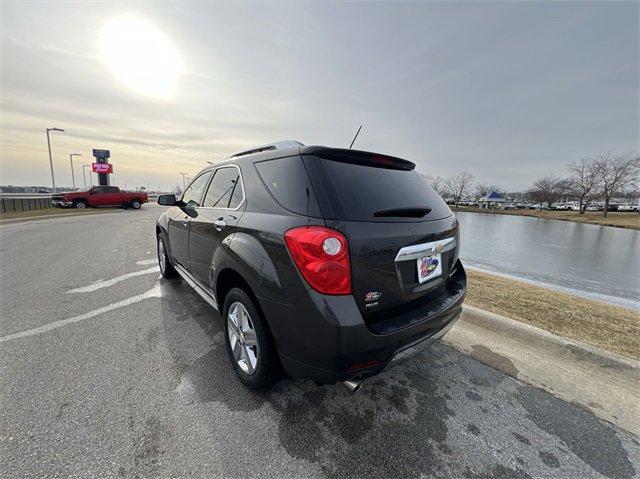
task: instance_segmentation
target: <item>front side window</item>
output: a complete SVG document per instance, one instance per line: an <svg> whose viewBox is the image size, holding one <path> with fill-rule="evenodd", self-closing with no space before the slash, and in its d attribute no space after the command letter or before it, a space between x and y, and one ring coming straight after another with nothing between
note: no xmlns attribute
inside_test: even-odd
<svg viewBox="0 0 640 479"><path fill-rule="evenodd" d="M225 167L217 170L214 176L206 195L203 206L205 207L235 209L243 202L243 194L240 174L238 169L234 167Z"/></svg>
<svg viewBox="0 0 640 479"><path fill-rule="evenodd" d="M201 202L204 191L207 185L209 179L211 175L211 171L207 171L209 172L204 173L195 179L189 186L185 191L182 198L182 202L187 206L196 207L201 206Z"/></svg>

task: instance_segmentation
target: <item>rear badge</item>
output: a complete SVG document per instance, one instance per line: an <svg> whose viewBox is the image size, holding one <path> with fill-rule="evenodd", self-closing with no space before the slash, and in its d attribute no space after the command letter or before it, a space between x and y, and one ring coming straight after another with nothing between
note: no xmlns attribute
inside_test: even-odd
<svg viewBox="0 0 640 479"><path fill-rule="evenodd" d="M374 307L378 305L378 301L377 301L382 295L382 293L377 291L373 291L366 293L364 300L365 300L365 307L369 308L370 307Z"/></svg>
<svg viewBox="0 0 640 479"><path fill-rule="evenodd" d="M375 301L379 299L382 295L382 293L377 291L370 291L372 292L368 292L365 296L365 300L366 302Z"/></svg>

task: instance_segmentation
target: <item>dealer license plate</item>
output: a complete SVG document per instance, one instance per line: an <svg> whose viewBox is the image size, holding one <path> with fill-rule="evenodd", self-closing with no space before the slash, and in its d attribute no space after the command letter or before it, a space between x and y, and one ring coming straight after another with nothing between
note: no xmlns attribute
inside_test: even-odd
<svg viewBox="0 0 640 479"><path fill-rule="evenodd" d="M442 274L442 261L441 254L438 254L426 257L417 259L417 265L418 277L419 283L423 283L439 276Z"/></svg>

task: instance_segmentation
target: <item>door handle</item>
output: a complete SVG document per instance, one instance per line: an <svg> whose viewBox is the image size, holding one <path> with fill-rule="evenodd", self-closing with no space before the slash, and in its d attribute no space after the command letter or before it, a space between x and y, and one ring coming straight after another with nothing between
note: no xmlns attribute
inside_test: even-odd
<svg viewBox="0 0 640 479"><path fill-rule="evenodd" d="M214 224L215 228L219 231L220 231L226 226L226 222L221 218L220 218L216 220L215 219Z"/></svg>

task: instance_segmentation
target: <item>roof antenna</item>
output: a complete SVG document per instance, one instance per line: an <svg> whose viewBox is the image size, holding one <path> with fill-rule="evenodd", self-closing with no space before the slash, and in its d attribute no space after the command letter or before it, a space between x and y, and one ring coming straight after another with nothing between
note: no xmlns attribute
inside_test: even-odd
<svg viewBox="0 0 640 479"><path fill-rule="evenodd" d="M356 133L356 134L353 139L349 147L349 149L351 149L354 143L362 128L362 126L361 124Z"/></svg>

